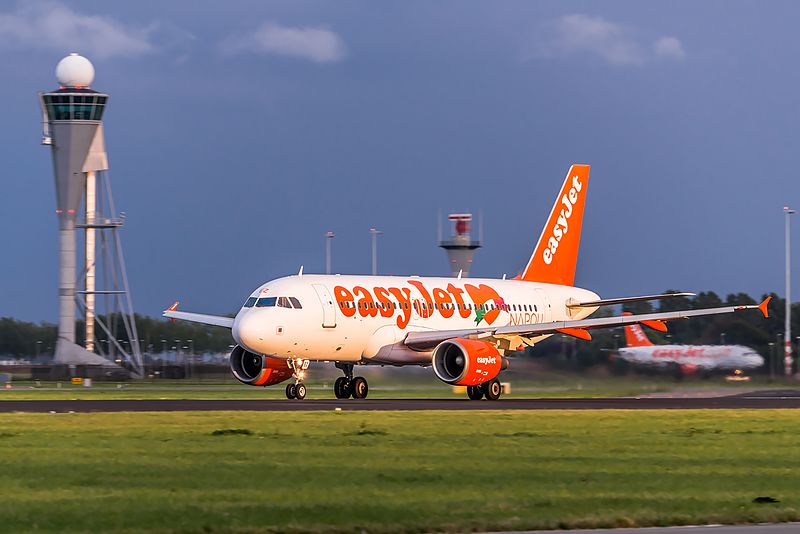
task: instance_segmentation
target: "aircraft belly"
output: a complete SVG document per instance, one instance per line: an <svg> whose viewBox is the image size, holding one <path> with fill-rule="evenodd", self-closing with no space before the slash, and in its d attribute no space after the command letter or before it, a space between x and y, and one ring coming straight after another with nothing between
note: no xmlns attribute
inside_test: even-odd
<svg viewBox="0 0 800 534"><path fill-rule="evenodd" d="M384 350L370 359L370 363L386 364L391 365L427 365L431 363L432 351L422 352L411 350L402 342L399 342L392 345L383 347Z"/></svg>

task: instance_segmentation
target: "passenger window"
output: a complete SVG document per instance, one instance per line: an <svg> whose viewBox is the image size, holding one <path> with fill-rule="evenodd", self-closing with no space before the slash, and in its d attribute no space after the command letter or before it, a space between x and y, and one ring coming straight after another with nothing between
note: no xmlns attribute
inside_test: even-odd
<svg viewBox="0 0 800 534"><path fill-rule="evenodd" d="M259 298L254 306L258 307L273 307L276 305L277 297L266 297L264 298Z"/></svg>
<svg viewBox="0 0 800 534"><path fill-rule="evenodd" d="M297 298L293 297L289 297L289 299L292 305L295 309L302 309L302 306Z"/></svg>
<svg viewBox="0 0 800 534"><path fill-rule="evenodd" d="M248 300L244 303L243 307L248 308L252 307L256 302L258 300L257 297L251 297L247 299Z"/></svg>

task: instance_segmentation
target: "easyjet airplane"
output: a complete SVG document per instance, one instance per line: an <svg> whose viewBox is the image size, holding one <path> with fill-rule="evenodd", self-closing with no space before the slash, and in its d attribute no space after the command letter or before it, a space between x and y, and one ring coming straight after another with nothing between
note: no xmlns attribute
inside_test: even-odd
<svg viewBox="0 0 800 534"><path fill-rule="evenodd" d="M643 329L637 324L629 324L624 327L627 347L618 349L618 357L634 365L651 367L672 368L679 370L681 375L688 375L700 371L713 371L722 370L726 371L750 369L760 367L764 364L764 359L751 348L737 345L654 345L647 336Z"/></svg>
<svg viewBox="0 0 800 534"><path fill-rule="evenodd" d="M286 387L287 398L304 399L307 390L302 381L310 361L332 362L344 373L333 385L336 398L366 398L369 386L363 377L354 376L354 366L366 364L431 366L437 378L448 384L466 386L469 399L499 399L502 390L497 375L508 366L507 354L558 333L585 340L591 339L591 330L640 323L660 330L665 321L758 308L766 315L767 300L757 306L736 306L617 317L588 318L600 306L670 297L666 294L601 300L595 292L573 286L589 175L589 165L575 165L570 168L537 244L523 272L513 279L445 278L406 276L309 275L301 273L268 282L255 289L234 318L177 311L177 302L163 313L167 317L230 328L236 345L229 358L233 375L241 382L255 386L266 386L293 379Z"/></svg>

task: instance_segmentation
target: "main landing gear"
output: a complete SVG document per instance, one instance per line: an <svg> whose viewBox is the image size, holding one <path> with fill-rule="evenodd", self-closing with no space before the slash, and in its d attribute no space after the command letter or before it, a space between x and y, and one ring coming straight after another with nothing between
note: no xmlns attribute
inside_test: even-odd
<svg viewBox="0 0 800 534"><path fill-rule="evenodd" d="M355 399L364 399L367 397L369 388L366 379L362 377L353 377L353 364L341 363L335 363L336 367L340 369L344 372L345 376L337 378L334 384L334 394L337 399L345 399L351 397Z"/></svg>
<svg viewBox="0 0 800 534"><path fill-rule="evenodd" d="M467 386L467 393L469 400L479 400L484 397L488 400L497 400L500 398L502 391L502 387L500 381L496 378L475 386Z"/></svg>
<svg viewBox="0 0 800 534"><path fill-rule="evenodd" d="M293 359L288 361L289 366L293 372L294 383L287 384L285 392L288 399L304 400L307 391L306 387L302 381L305 376L305 371L309 365L309 360L299 359Z"/></svg>

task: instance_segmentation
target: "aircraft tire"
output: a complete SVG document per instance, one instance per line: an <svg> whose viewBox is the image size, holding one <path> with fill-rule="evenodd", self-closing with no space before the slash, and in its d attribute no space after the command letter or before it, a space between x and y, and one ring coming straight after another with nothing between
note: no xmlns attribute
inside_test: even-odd
<svg viewBox="0 0 800 534"><path fill-rule="evenodd" d="M296 397L296 385L294 384L288 384L285 390L287 399L295 399Z"/></svg>
<svg viewBox="0 0 800 534"><path fill-rule="evenodd" d="M368 394L368 384L366 380L362 377L355 377L352 382L350 386L351 394L354 399L365 399Z"/></svg>
<svg viewBox="0 0 800 534"><path fill-rule="evenodd" d="M487 400L497 400L500 398L502 391L502 387L498 379L495 378L482 384L481 387L483 393Z"/></svg>
<svg viewBox="0 0 800 534"><path fill-rule="evenodd" d="M476 386L467 386L467 395L470 400L480 400L483 396L483 392L480 385Z"/></svg>
<svg viewBox="0 0 800 534"><path fill-rule="evenodd" d="M345 399L351 397L348 388L348 379L345 377L340 377L335 380L334 386L334 391L336 399Z"/></svg>
<svg viewBox="0 0 800 534"><path fill-rule="evenodd" d="M301 382L295 385L295 398L298 400L302 400L305 398L306 394L306 386Z"/></svg>

